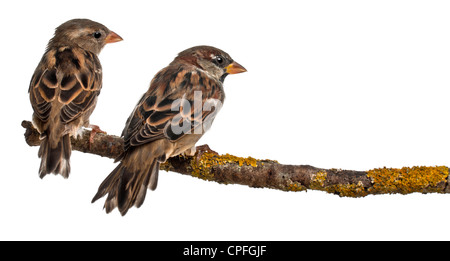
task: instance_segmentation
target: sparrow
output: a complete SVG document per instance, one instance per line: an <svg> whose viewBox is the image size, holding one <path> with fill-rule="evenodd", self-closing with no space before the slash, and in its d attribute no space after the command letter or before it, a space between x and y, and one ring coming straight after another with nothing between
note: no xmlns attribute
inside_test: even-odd
<svg viewBox="0 0 450 261"><path fill-rule="evenodd" d="M226 52L211 46L196 46L183 51L166 67L159 71L153 78L147 91L138 102L128 119L122 133L124 141L124 152L115 159L120 162L99 187L91 203L108 194L104 206L107 214L117 207L123 217L132 206L140 207L143 203L148 189L155 190L157 186L159 166L169 158L185 152L192 154L195 150L195 144L209 127L225 99L223 84L225 77L229 74L245 72L245 68L233 60Z"/></svg>
<svg viewBox="0 0 450 261"><path fill-rule="evenodd" d="M89 118L95 107L102 85L102 68L98 56L103 47L107 44L123 40L120 36L101 24L87 19L74 19L66 22L57 27L53 36L48 43L46 50L31 79L29 90L29 96L33 111L32 122L40 134L41 142L38 155L41 159L39 173L40 179L49 173L60 174L67 179L70 172L70 161L71 149L70 136L75 136L81 127L91 127L94 132L102 132L97 126L89 124Z"/></svg>

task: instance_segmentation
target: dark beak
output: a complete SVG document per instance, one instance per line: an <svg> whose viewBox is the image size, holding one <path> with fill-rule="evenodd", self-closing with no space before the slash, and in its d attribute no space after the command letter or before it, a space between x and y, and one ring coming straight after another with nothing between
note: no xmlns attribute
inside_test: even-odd
<svg viewBox="0 0 450 261"><path fill-rule="evenodd" d="M232 62L231 64L226 67L226 72L229 74L235 74L245 72L247 71L243 66L236 62Z"/></svg>
<svg viewBox="0 0 450 261"><path fill-rule="evenodd" d="M113 43L118 42L123 40L123 38L119 36L119 35L112 31L107 35L107 37L105 39L105 43Z"/></svg>

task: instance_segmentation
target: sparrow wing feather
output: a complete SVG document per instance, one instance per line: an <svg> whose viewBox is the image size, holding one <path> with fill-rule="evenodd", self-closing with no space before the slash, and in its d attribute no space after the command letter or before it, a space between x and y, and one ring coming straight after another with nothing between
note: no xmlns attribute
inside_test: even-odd
<svg viewBox="0 0 450 261"><path fill-rule="evenodd" d="M125 151L130 147L139 146L156 140L164 138L174 142L178 140L188 133L193 133L194 128L200 124L209 116L217 112L215 107L204 112L203 105L212 99L218 99L223 101L223 92L219 82L214 82L208 79L207 75L199 70L192 70L191 68L173 67L169 66L159 72L154 78L148 91L143 96L128 119L122 134L125 141Z"/></svg>
<svg viewBox="0 0 450 261"><path fill-rule="evenodd" d="M59 101L64 104L61 110L61 119L63 123L67 123L79 118L81 114L91 109L95 104L102 86L102 75L101 66L97 56L89 52L79 50L84 54L82 56L74 52L75 57L67 58L72 60L73 63L77 64L76 59L79 58L78 63L83 65L81 66L75 66L76 69L69 73L64 74L60 83L61 91L59 97Z"/></svg>
<svg viewBox="0 0 450 261"><path fill-rule="evenodd" d="M39 65L34 74L30 83L29 91L30 95L31 103L34 110L35 115L43 122L47 121L50 113L52 101L55 99L55 93L57 86L56 73L56 69L41 69Z"/></svg>
<svg viewBox="0 0 450 261"><path fill-rule="evenodd" d="M84 112L95 106L95 101L100 92L102 76L100 63L97 57L90 52L77 50L67 49L61 51L51 51L47 52L35 72L31 80L29 90L31 102L33 108L36 116L43 122L47 122L52 108L55 102L62 104L60 115L61 120L64 124L70 122L77 118ZM82 59L77 52L83 52Z"/></svg>

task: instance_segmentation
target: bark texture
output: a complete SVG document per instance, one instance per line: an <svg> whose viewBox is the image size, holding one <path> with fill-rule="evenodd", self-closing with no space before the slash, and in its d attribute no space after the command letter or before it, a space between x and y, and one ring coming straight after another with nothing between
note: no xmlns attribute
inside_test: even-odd
<svg viewBox="0 0 450 261"><path fill-rule="evenodd" d="M399 193L406 194L415 192L426 193L449 193L449 168L445 166L435 166L429 167L425 166L405 167L400 169L390 168L382 168L365 171L359 171L336 169L324 169L306 165L285 165L272 160L258 160L251 157L243 158L227 154L221 155L207 152L198 157L181 156L170 158L166 163L161 165L161 170L170 171L224 184L239 184L251 187L268 188L290 191L319 190L347 197L361 197L371 194ZM95 136L93 144L89 144L90 130L85 130L79 139L71 138L72 149L114 159L123 151L123 141L121 137L99 133ZM39 146L40 142L38 133L30 121L23 121L22 125L25 129L25 140L29 146Z"/></svg>

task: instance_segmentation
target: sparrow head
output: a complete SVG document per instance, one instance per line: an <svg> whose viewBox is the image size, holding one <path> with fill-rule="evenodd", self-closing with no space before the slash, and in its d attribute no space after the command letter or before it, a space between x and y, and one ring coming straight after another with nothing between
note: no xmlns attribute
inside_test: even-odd
<svg viewBox="0 0 450 261"><path fill-rule="evenodd" d="M233 60L229 54L217 48L210 46L196 46L183 51L179 53L173 62L183 61L190 64L195 66L207 72L214 77L218 79L222 82L228 74L235 74L244 72L248 71L245 68Z"/></svg>
<svg viewBox="0 0 450 261"><path fill-rule="evenodd" d="M103 25L94 21L87 19L73 19L62 24L56 28L54 36L50 41L47 48L54 47L71 46L76 45L87 51L89 51L98 55L104 46L109 43L117 42L123 40L121 37Z"/></svg>

